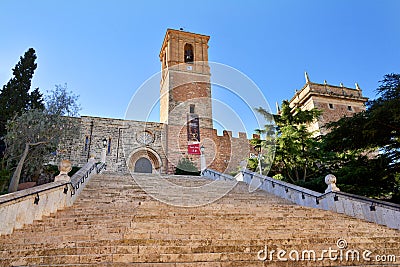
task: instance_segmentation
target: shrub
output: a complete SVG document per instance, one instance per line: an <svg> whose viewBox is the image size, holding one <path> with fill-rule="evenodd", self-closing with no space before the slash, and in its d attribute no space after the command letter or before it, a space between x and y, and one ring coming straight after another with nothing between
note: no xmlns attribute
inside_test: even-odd
<svg viewBox="0 0 400 267"><path fill-rule="evenodd" d="M200 176L200 172L192 161L189 161L191 160L187 158L183 158L180 160L179 161L175 170L175 174L178 175L185 175Z"/></svg>

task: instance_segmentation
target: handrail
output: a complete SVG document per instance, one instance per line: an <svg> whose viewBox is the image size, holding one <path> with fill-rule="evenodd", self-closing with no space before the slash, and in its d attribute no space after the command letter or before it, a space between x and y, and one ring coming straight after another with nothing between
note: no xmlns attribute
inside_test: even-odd
<svg viewBox="0 0 400 267"><path fill-rule="evenodd" d="M253 179L258 178L261 184L261 189L283 198L294 202L299 205L328 210L349 215L354 217L390 227L396 229L400 229L400 223L398 219L400 215L400 205L380 200L365 197L338 191L330 191L326 193L321 193L311 190L266 176L246 170L240 172L241 176L234 177L208 169L203 172L203 175L211 179L220 179L223 175L225 180L228 176L232 179L237 179L251 185ZM266 187L265 181L271 183L273 187ZM379 212L379 217L373 212Z"/></svg>
<svg viewBox="0 0 400 267"><path fill-rule="evenodd" d="M106 169L106 163L99 163L97 164L93 164L78 180L74 179L73 179L75 175L71 178L71 182L70 183L73 189L71 192L71 196L75 195L77 190L81 187L79 186L82 185L86 182L85 181L90 175L95 168L98 175L103 169ZM75 180L77 181L74 181Z"/></svg>
<svg viewBox="0 0 400 267"><path fill-rule="evenodd" d="M96 167L97 174L98 174L104 169L105 171L107 166L106 163L101 163L99 164L97 164ZM100 165L100 167L98 166Z"/></svg>
<svg viewBox="0 0 400 267"><path fill-rule="evenodd" d="M323 193L321 193L304 188L299 189L298 186L287 183L283 181L277 180L271 177L262 175L258 173L252 172L248 170L242 170L241 173L249 175L251 180L255 177L259 178L262 182L267 181L271 183L273 187L277 184L285 189L289 189L307 196L315 198L317 206L319 204L319 200L326 198L332 195L337 196L341 196L349 199L356 200L369 204L372 206L376 206L393 209L399 211L400 211L400 205L398 204L388 202L380 200L370 198L356 195L339 191ZM209 169L207 169L203 171L203 175L207 172L211 173L214 177L217 176L223 176L224 178L231 177L227 179L235 179L232 176Z"/></svg>
<svg viewBox="0 0 400 267"><path fill-rule="evenodd" d="M28 189L32 189L32 192L28 192L28 194L26 191L22 193L20 190L14 193L21 193L19 196L14 196L16 195L11 196L8 194L7 194L0 196L0 205L9 202L14 201L19 199L24 198L31 195L36 195L39 193L40 193L56 188L66 186L69 184L72 184L69 182L60 181L58 182L54 182L50 184L43 184L42 186L46 185L45 188L39 190L40 186L30 188ZM3 200L2 199L2 198L7 198Z"/></svg>
<svg viewBox="0 0 400 267"><path fill-rule="evenodd" d="M260 174L247 171L241 171L250 175L251 175L251 179L255 176L257 176L265 181L271 182L273 185L274 187L274 184L278 184L282 186L286 189L287 188L297 192L302 193L309 196L318 198L317 194L321 194L315 191L314 190L315 194L310 193L299 189L294 187L287 183L273 178L268 176L264 176L260 177L261 176ZM308 189L306 190L313 191ZM305 187L304 189L306 189Z"/></svg>
<svg viewBox="0 0 400 267"><path fill-rule="evenodd" d="M213 174L214 177L219 176L225 177L223 178L225 179L234 180L234 176L233 178L232 176L227 174L221 173L217 171L209 169L205 169L201 174L203 176L208 172L212 174Z"/></svg>
<svg viewBox="0 0 400 267"><path fill-rule="evenodd" d="M268 181L274 184L275 183L280 185L286 189L287 188L300 193L313 197L315 197L318 201L329 196L330 195L334 194L335 195L341 195L349 199L352 199L364 202L365 203L370 204L375 206L384 207L397 210L400 211L400 205L398 204L388 202L380 200L370 198L356 195L339 191L323 193L314 192L320 195L314 195L308 192L303 191L287 184L286 182L280 181L278 180L274 181L271 179L276 179L266 176L259 177L261 176L260 174L251 172L247 170L244 171L241 172L244 173L251 175L251 179L255 176L257 176L265 181Z"/></svg>
<svg viewBox="0 0 400 267"><path fill-rule="evenodd" d="M344 192L338 191L334 192L331 192L325 193L318 197L318 199L322 199L327 197L327 196L331 194L340 195L349 199L352 199L360 201L375 206L383 207L393 209L399 211L400 211L400 205L398 204L384 201L366 197L361 196Z"/></svg>
<svg viewBox="0 0 400 267"><path fill-rule="evenodd" d="M73 205L84 186L84 183L92 177L92 174L99 173L106 168L105 163L96 164L93 158L76 173L72 177L70 181L58 181L41 185L23 190L0 196L0 216L4 216L4 221L0 226L0 235L7 234L11 234L14 230L22 227L23 225L32 223L36 219L41 219L43 215L47 215L69 206ZM67 194L70 187L71 195ZM40 201L42 197L44 201ZM26 212L28 208L30 212Z"/></svg>
<svg viewBox="0 0 400 267"><path fill-rule="evenodd" d="M62 187L66 187L67 190L64 189L64 193L67 193L69 184L72 187L71 196L75 194L75 191L79 189L80 185L84 183L86 178L88 178L91 172L95 169L97 174L106 169L106 163L100 163L98 164L93 164L91 168L85 172L85 174L78 180L74 182L71 177L71 182L60 181L49 183L27 189L23 191L16 191L13 195L7 194L0 196L0 205L9 202L17 200L29 196L38 194L55 188ZM27 192L28 189L32 192Z"/></svg>

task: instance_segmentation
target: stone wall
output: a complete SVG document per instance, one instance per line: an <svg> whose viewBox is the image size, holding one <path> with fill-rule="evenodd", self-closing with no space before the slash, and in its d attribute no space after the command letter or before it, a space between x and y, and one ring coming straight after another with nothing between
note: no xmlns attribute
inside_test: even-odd
<svg viewBox="0 0 400 267"><path fill-rule="evenodd" d="M251 151L251 147L245 133L239 133L239 137L233 137L231 131L223 131L223 135L219 136L216 129L204 128L200 128L200 146L205 146L205 151L204 151L207 167L225 173L237 172L241 161L242 161L249 157ZM168 150L167 155L169 162L168 164L170 173L172 173L179 160L183 158L189 158L200 170L200 156L189 154L187 149L188 143L186 127L168 125Z"/></svg>
<svg viewBox="0 0 400 267"><path fill-rule="evenodd" d="M163 172L166 160L162 145L165 132L164 124L152 122L145 122L129 120L84 116L79 119L80 128L79 137L72 140L66 140L61 144L56 157L52 162L56 162L60 159L67 159L71 161L74 166L83 166L87 161L90 155L94 155L99 162L103 146L103 139L107 141L106 147L107 153L106 161L108 170L123 172L128 172L126 160L132 156L134 152L147 151L151 154L157 154L157 158L161 160L158 167L159 171ZM141 142L139 136L146 130L154 139L146 145Z"/></svg>
<svg viewBox="0 0 400 267"><path fill-rule="evenodd" d="M309 126L309 131L316 131L321 134L327 133L327 131L324 127L327 123L337 121L343 117L348 117L365 110L365 103L368 99L362 96L362 90L359 88L354 89L341 86L335 86L327 84L320 84L311 82L307 82L300 91L297 91L294 97L290 101L290 108L300 107L303 110L309 110L316 108L322 111L322 114L317 121Z"/></svg>
<svg viewBox="0 0 400 267"><path fill-rule="evenodd" d="M322 111L322 115L318 118L318 126L322 134L328 133L324 126L330 122L337 121L344 117L350 117L357 113L365 110L364 104L359 101L349 99L331 98L318 96L314 96L312 99L314 103L315 108L317 108Z"/></svg>
<svg viewBox="0 0 400 267"><path fill-rule="evenodd" d="M145 122L129 120L83 116L77 120L80 126L79 134L77 138L65 140L58 150L57 156L52 159L52 163L56 163L61 159L69 159L75 167L85 165L90 155L94 155L99 162L103 146L103 139L107 141L106 148L107 152L106 161L108 171L127 172L128 168L133 169L137 160L142 157L147 158L151 161L155 172L166 173L173 173L179 160L184 157L188 157L200 168L200 155L188 155L187 126L170 125L153 122ZM217 130L208 128L200 128L201 145L204 145L207 166L219 171L228 173L237 171L240 162L249 156L251 147L245 133L239 133L239 137L232 137L232 132L224 131L222 136L217 135ZM146 145L138 138L143 132L147 132L154 138Z"/></svg>

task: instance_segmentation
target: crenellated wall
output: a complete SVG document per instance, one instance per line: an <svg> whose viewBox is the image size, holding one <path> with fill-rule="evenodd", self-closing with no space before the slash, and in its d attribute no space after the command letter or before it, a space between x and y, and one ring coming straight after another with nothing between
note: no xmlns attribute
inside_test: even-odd
<svg viewBox="0 0 400 267"><path fill-rule="evenodd" d="M107 154L106 161L108 171L127 172L128 168L133 169L137 160L144 157L150 160L154 168L153 172L166 173L173 173L180 158L188 157L200 168L200 155L189 155L187 147L188 143L186 126L169 125L161 123L84 116L77 119L80 126L79 138L65 140L60 146L57 152L57 156L51 160L55 164L61 159L69 159L74 166L83 166L87 161L89 156L93 154L98 161L103 149L103 140L106 140L106 150ZM248 157L252 149L245 133L239 133L237 137L233 137L231 131L223 131L223 135L218 135L217 130L208 128L200 128L201 143L205 148L205 156L208 167L222 172L229 173L238 171L239 164ZM146 132L154 138L145 145L141 139L142 132Z"/></svg>
<svg viewBox="0 0 400 267"><path fill-rule="evenodd" d="M200 128L200 146L204 146L204 151L207 167L226 173L237 172L241 161L242 161L249 157L252 148L250 145L246 133L239 133L237 137L233 137L231 131L223 131L223 135L218 135L217 130L208 128ZM188 154L187 148L188 144L186 127L168 125L168 149L169 171L171 174L179 160L180 159L186 157L196 164L200 170L200 155L196 155Z"/></svg>

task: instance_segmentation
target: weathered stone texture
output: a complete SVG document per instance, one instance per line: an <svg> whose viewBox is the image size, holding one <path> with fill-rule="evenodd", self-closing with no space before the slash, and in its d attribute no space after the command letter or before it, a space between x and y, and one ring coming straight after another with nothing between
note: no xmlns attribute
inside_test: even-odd
<svg viewBox="0 0 400 267"><path fill-rule="evenodd" d="M398 266L400 251L400 231L347 216L343 214L300 206L261 190L249 193L249 186L241 181L225 196L209 204L190 208L163 203L144 191L143 186L137 184L135 179L146 178L153 182L158 177L136 174L134 179L129 175L114 175L105 173L93 177L73 206L34 222L10 235L2 235L0 241L0 266L163 266L186 267L193 266L345 266L372 266L375 255L395 255L395 262L378 262L378 266L385 265ZM169 183L183 185L167 193L167 201L173 201L178 196L191 202L191 194L182 195L182 187L194 189L211 181L202 178L179 176L170 176L165 178ZM261 253L268 246L269 251L284 250L287 254L281 257L287 258L290 251L298 251L301 255L303 251L316 250L318 260L291 260L283 261L276 256L279 254ZM300 201L310 200L314 204L316 199L306 194L303 200L301 194L290 189L287 193L282 187L281 195L291 199L289 195L298 196ZM360 260L345 260L345 253L351 250L360 250ZM338 239L349 244L343 251L343 259L339 260ZM364 250L373 251L369 260L362 257ZM335 202L330 195L329 202L342 203L347 201L341 197ZM325 251L331 249L337 251L331 254L336 260L332 260ZM214 185L226 184L228 181L212 181ZM274 188L275 194L280 187L281 182L277 181ZM378 213L381 207L376 207L376 211L370 212L368 203L367 208L370 213ZM207 199L211 192L199 194ZM165 194L165 190L158 190L158 196ZM151 187L161 189L155 181ZM264 255L269 258L264 261L260 260ZM250 180L250 175L246 175L245 180ZM271 185L269 181L262 185ZM257 179L255 173L252 178Z"/></svg>
<svg viewBox="0 0 400 267"><path fill-rule="evenodd" d="M149 122L134 121L117 119L84 116L80 118L80 131L79 136L72 144L68 150L59 150L57 158L69 159L73 165L82 166L86 163L89 156L93 155L99 160L103 146L103 139L107 139L107 147L106 145L107 155L106 162L108 170L127 172L126 164L135 152L140 152L147 151L148 158L154 158L161 159L161 162L154 162L155 170L163 172L163 164L166 160L162 147L163 138L162 137L165 133L164 124ZM146 145L139 142L137 136L145 130L154 136L154 141ZM61 147L66 147L64 143Z"/></svg>
<svg viewBox="0 0 400 267"><path fill-rule="evenodd" d="M339 120L340 118L345 117L352 116L357 113L365 110L365 103L368 99L362 96L362 90L358 88L354 89L341 86L337 86L326 84L321 84L310 82L308 81L301 90L296 92L295 96L290 101L290 107L294 108L299 107L303 110L310 110L313 108L317 108L322 111L322 114L316 122L309 126L309 131L315 131L319 134L324 134L328 132L324 127L327 123Z"/></svg>

